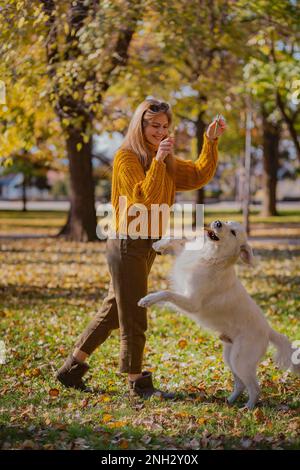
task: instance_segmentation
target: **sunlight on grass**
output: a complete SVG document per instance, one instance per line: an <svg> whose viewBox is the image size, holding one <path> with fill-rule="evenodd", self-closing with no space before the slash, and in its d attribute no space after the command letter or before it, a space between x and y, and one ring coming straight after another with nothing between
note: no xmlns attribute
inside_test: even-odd
<svg viewBox="0 0 300 470"><path fill-rule="evenodd" d="M1 337L7 345L7 363L1 366L1 389L0 439L4 448L78 449L83 448L129 449L257 448L299 448L300 381L289 373L276 370L269 351L259 368L259 377L262 387L260 406L255 411L246 411L241 408L246 397L230 408L225 402L232 386L231 376L223 363L221 343L214 335L202 330L189 319L166 308L153 307L149 312L144 368L153 370L155 383L161 387L173 390L178 394L175 402L164 402L156 398L144 403L132 401L126 395L126 377L118 373L119 338L117 330L90 358L91 371L88 378L92 386L100 391L95 394L86 394L62 388L55 380L54 373L71 349L78 335L100 307L109 283L109 277L105 256L105 243L69 243L52 239L39 240L2 240L0 253L1 271ZM299 264L300 248L270 244L262 245L255 252L257 264L253 271L242 265L238 266L239 275L249 292L263 309L273 327L293 339L300 339L299 310ZM166 288L172 257L166 256L156 259L149 280L149 291Z"/></svg>

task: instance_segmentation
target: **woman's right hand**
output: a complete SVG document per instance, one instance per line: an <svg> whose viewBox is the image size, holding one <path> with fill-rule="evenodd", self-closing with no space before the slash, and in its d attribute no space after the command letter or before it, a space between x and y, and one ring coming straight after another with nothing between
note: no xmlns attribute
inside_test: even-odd
<svg viewBox="0 0 300 470"><path fill-rule="evenodd" d="M161 161L163 162L168 155L173 155L174 138L172 137L168 137L168 138L161 141L159 145L157 153L155 158L159 161Z"/></svg>

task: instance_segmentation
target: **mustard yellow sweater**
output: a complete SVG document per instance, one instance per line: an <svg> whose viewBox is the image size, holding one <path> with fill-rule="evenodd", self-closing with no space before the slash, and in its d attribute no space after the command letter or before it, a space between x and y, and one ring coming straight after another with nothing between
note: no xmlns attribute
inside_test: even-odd
<svg viewBox="0 0 300 470"><path fill-rule="evenodd" d="M170 206L175 202L175 191L185 191L198 189L205 185L211 180L215 173L218 155L217 148L217 140L210 141L204 133L204 141L202 149L198 159L194 162L191 160L184 160L176 157L176 169L173 177L166 169L166 164L154 158L146 174L136 154L130 150L120 149L116 152L113 165L111 202L115 212L115 229L117 233L126 233L129 223L136 217L128 215L128 211L131 206L139 207L139 203L144 205L147 212L148 228L145 229L150 237L151 229L151 204L166 204ZM122 202L120 207L120 196L126 196L127 200L127 205L125 210ZM159 236L162 236L164 230L160 222L159 232Z"/></svg>

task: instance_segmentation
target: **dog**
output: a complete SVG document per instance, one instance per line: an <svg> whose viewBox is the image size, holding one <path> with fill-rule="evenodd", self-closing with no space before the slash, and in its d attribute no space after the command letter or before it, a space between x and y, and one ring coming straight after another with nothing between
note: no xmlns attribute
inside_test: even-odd
<svg viewBox="0 0 300 470"><path fill-rule="evenodd" d="M188 242L163 238L152 244L153 248L161 254L173 251L176 257L171 277L172 285L172 290L160 291L155 293L151 293L139 300L138 305L142 307L149 307L159 302L167 303L183 312L202 326L219 334L224 346L223 354L225 362L232 371L234 379L234 389L227 402L232 405L246 388L249 398L246 406L249 410L254 408L257 402L260 390L256 375L257 366L267 349L270 341L277 349L275 360L278 366L283 369L291 369L295 374L300 375L300 365L293 364L292 358L294 351L288 338L272 329L257 304L249 295L237 277L234 266L239 259L250 266L254 264L253 252L247 241L247 236L241 224L232 221L224 222L216 220L205 230L202 245L198 249L199 239Z"/></svg>

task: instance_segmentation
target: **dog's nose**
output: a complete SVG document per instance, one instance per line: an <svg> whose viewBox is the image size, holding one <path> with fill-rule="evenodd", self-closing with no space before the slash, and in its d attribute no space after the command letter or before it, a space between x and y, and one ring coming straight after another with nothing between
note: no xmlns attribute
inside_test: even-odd
<svg viewBox="0 0 300 470"><path fill-rule="evenodd" d="M222 226L222 225L221 221L218 220L214 222L214 226L217 228L221 228Z"/></svg>

